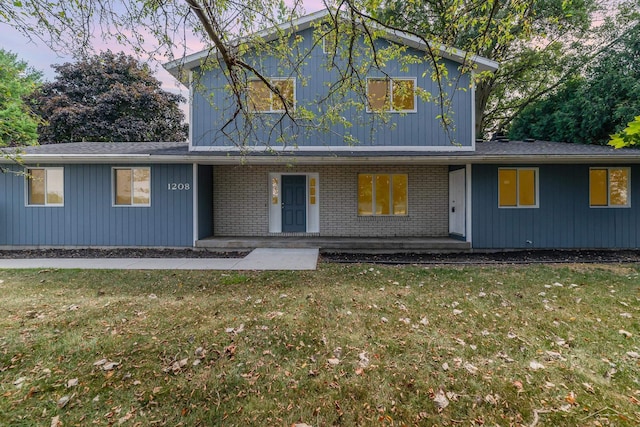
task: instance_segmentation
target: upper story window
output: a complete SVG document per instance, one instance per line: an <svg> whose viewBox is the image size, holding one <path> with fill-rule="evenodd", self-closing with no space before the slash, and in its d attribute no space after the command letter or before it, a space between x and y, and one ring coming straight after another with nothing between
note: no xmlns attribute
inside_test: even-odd
<svg viewBox="0 0 640 427"><path fill-rule="evenodd" d="M113 168L114 206L150 206L151 180L150 168L146 167L141 167L137 168Z"/></svg>
<svg viewBox="0 0 640 427"><path fill-rule="evenodd" d="M599 167L597 168L590 168L590 207L630 207L630 169L626 167Z"/></svg>
<svg viewBox="0 0 640 427"><path fill-rule="evenodd" d="M538 168L501 168L498 170L499 190L499 207L504 208L538 208Z"/></svg>
<svg viewBox="0 0 640 427"><path fill-rule="evenodd" d="M322 45L323 53L328 54L332 54L336 53L336 41L337 35L336 31L328 26L324 26L322 29L324 34L322 38Z"/></svg>
<svg viewBox="0 0 640 427"><path fill-rule="evenodd" d="M358 174L358 215L362 216L383 215L407 215L408 200L407 196L408 190L408 178L407 174Z"/></svg>
<svg viewBox="0 0 640 427"><path fill-rule="evenodd" d="M281 96L279 96L271 91L265 82L261 80L250 80L248 84L248 98L250 111L255 112L263 112L268 113L285 112L283 101L283 97L290 109L295 108L295 78L272 78L268 80L272 86L278 90Z"/></svg>
<svg viewBox="0 0 640 427"><path fill-rule="evenodd" d="M372 112L416 112L416 78L367 78L367 111Z"/></svg>
<svg viewBox="0 0 640 427"><path fill-rule="evenodd" d="M52 168L29 168L27 171L27 206L64 206L64 169L61 167L54 167Z"/></svg>

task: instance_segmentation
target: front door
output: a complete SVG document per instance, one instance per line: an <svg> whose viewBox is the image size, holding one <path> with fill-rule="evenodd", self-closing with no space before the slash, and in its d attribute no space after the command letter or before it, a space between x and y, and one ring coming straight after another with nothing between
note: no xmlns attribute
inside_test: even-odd
<svg viewBox="0 0 640 427"><path fill-rule="evenodd" d="M465 169L459 169L454 171L449 172L449 233L461 236L465 236L466 232L466 216L465 201L466 197L465 184Z"/></svg>
<svg viewBox="0 0 640 427"><path fill-rule="evenodd" d="M282 175L282 232L306 232L306 175Z"/></svg>

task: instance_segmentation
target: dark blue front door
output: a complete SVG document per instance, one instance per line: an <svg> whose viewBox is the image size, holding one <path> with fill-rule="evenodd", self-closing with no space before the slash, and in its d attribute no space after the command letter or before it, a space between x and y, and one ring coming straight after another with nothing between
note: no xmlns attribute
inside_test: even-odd
<svg viewBox="0 0 640 427"><path fill-rule="evenodd" d="M282 232L306 232L306 176L302 175L282 175Z"/></svg>

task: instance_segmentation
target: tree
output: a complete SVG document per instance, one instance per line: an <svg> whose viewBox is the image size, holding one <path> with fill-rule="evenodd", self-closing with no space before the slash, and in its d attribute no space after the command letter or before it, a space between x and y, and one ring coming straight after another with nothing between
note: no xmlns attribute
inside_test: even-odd
<svg viewBox="0 0 640 427"><path fill-rule="evenodd" d="M37 143L37 127L40 120L22 99L35 90L40 83L41 73L30 68L25 61L19 61L16 54L0 49L0 147L26 145L33 145Z"/></svg>
<svg viewBox="0 0 640 427"><path fill-rule="evenodd" d="M81 141L125 142L154 141L184 141L187 137L187 125L183 124L184 115L179 107L179 102L184 101L182 96L169 93L160 88L160 83L152 74L148 66L125 54L107 51L76 62L53 66L57 74L53 82L44 84L30 99L36 112L45 120L39 127L39 140L41 144Z"/></svg>
<svg viewBox="0 0 640 427"><path fill-rule="evenodd" d="M621 132L617 134L611 136L609 144L616 148L620 148L634 146L640 146L640 116L636 116L633 121L629 123L627 127Z"/></svg>
<svg viewBox="0 0 640 427"><path fill-rule="evenodd" d="M378 18L389 25L409 31L448 45L454 46L496 61L502 66L495 74L476 83L476 133L480 136L490 130L502 130L508 127L512 119L524 108L549 93L564 82L574 78L585 65L606 50L607 37L614 37L625 30L625 24L618 20L618 26L602 26L602 20L609 17L612 5L610 0L428 0L417 1L390 0L382 2L377 14ZM635 0L618 2L621 6L635 4Z"/></svg>
<svg viewBox="0 0 640 427"><path fill-rule="evenodd" d="M514 139L532 138L548 140L595 144L608 144L611 135L621 131L640 109L640 23L630 28L603 52L601 56L584 69L582 74L560 86L556 91L525 108L514 120L509 133L510 137Z"/></svg>

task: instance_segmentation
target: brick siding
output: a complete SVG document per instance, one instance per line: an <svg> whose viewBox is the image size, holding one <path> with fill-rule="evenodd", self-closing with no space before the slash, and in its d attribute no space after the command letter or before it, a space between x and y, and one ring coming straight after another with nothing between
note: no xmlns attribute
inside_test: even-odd
<svg viewBox="0 0 640 427"><path fill-rule="evenodd" d="M214 236L269 236L268 204L269 200L268 174L272 172L295 173L319 172L320 236L424 236L439 237L448 235L448 166L331 166L214 166ZM359 173L406 173L408 177L408 216L357 216L357 178Z"/></svg>

